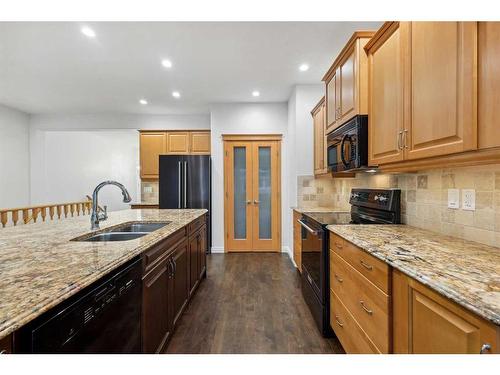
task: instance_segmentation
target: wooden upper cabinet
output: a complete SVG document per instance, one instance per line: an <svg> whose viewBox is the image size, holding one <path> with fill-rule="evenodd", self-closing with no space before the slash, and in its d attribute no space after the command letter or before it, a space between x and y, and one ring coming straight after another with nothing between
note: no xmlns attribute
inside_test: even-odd
<svg viewBox="0 0 500 375"><path fill-rule="evenodd" d="M140 131L140 159L141 171L140 173L141 179L155 180L159 178L159 155L163 154L167 155L171 154L173 155L177 154L210 155L210 131L198 130L200 131Z"/></svg>
<svg viewBox="0 0 500 375"><path fill-rule="evenodd" d="M211 148L211 141L210 132L190 132L190 144L191 148L190 153L193 154L210 154Z"/></svg>
<svg viewBox="0 0 500 375"><path fill-rule="evenodd" d="M189 132L167 132L167 153L172 154L188 154L189 152L190 137Z"/></svg>
<svg viewBox="0 0 500 375"><path fill-rule="evenodd" d="M368 109L367 98L368 75L367 74L367 57L363 48L368 41L375 33L371 31L357 31L352 37L336 59L331 67L322 79L326 85L326 110L327 128L326 133L329 133L356 115L361 114L367 114Z"/></svg>
<svg viewBox="0 0 500 375"><path fill-rule="evenodd" d="M500 146L500 129L498 122L500 110L500 22L479 22L478 27L478 148L482 149Z"/></svg>
<svg viewBox="0 0 500 375"><path fill-rule="evenodd" d="M314 174L317 175L323 174L328 172L327 168L326 155L326 146L325 123L325 113L326 109L325 102L325 98L323 97L311 112L313 119L314 150Z"/></svg>
<svg viewBox="0 0 500 375"><path fill-rule="evenodd" d="M465 309L398 271L393 271L393 340L395 353L438 354L461 354L498 353L499 348L500 328Z"/></svg>
<svg viewBox="0 0 500 375"><path fill-rule="evenodd" d="M446 155L477 148L477 126L475 100L475 82L477 31L477 24L473 22L411 22L409 26L409 37L410 53L408 57L408 88L410 104L407 108L409 112L408 125L405 131L405 155L407 159L417 159L440 155Z"/></svg>
<svg viewBox="0 0 500 375"><path fill-rule="evenodd" d="M408 27L406 23L392 22L384 25L369 42L366 46L368 56L369 94L369 165L377 165L382 163L399 161L403 159L402 137L403 131L403 98L404 94L403 87L403 67L405 48L405 41Z"/></svg>
<svg viewBox="0 0 500 375"><path fill-rule="evenodd" d="M159 155L166 152L166 132L140 132L140 156L141 178L146 179L157 179L159 174Z"/></svg>

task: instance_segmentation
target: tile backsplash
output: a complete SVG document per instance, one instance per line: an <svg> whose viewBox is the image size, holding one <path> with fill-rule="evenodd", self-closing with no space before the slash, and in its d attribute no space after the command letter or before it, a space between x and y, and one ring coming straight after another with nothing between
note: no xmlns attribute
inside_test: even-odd
<svg viewBox="0 0 500 375"><path fill-rule="evenodd" d="M309 176L298 176L298 206L306 208L323 207L332 207L339 210L350 210L349 197L351 188L400 188L402 192L402 221L406 224L494 246L500 247L500 165L432 170L409 174L380 174L358 173L355 178L338 179L327 176L316 178ZM447 204L448 192L449 188L466 189L476 189L476 211L467 211L460 209L448 209Z"/></svg>
<svg viewBox="0 0 500 375"><path fill-rule="evenodd" d="M158 181L141 181L141 202L144 203L153 203L157 204L159 200L159 185Z"/></svg>

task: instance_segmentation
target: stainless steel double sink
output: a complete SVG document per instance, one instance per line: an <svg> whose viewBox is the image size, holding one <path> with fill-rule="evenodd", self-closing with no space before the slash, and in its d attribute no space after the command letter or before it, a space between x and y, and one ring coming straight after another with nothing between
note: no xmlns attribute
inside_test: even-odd
<svg viewBox="0 0 500 375"><path fill-rule="evenodd" d="M86 242L103 242L126 241L139 238L159 229L171 223L168 221L166 222L145 223L139 222L129 223L110 228L107 230L93 235L80 237L74 239L71 241Z"/></svg>

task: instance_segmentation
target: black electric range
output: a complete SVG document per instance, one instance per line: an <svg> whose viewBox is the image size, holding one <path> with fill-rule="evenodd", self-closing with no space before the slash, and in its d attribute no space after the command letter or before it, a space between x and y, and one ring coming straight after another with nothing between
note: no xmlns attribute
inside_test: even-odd
<svg viewBox="0 0 500 375"><path fill-rule="evenodd" d="M400 197L401 193L399 189L352 189L349 202L351 206L350 212L345 211L329 212L311 212L303 213L299 222L302 227L301 237L302 247L301 255L302 269L302 292L305 299L323 336L328 337L333 334L329 321L330 308L329 301L329 277L328 268L329 262L328 225L357 224L400 224Z"/></svg>

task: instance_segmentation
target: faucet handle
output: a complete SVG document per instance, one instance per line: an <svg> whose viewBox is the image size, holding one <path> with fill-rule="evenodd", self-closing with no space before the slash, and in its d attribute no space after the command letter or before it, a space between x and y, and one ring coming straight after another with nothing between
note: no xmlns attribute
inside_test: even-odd
<svg viewBox="0 0 500 375"><path fill-rule="evenodd" d="M101 213L98 214L99 221L100 220L106 220L108 216L107 215L107 205L104 205Z"/></svg>

